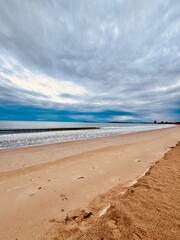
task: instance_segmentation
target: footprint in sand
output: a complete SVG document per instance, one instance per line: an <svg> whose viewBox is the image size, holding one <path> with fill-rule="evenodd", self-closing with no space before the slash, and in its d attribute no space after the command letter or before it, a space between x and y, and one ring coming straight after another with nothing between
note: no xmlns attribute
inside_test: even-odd
<svg viewBox="0 0 180 240"><path fill-rule="evenodd" d="M26 199L26 197L33 197L37 192L38 191L34 191L30 192L32 191L28 191L21 193L18 198L20 200Z"/></svg>
<svg viewBox="0 0 180 240"><path fill-rule="evenodd" d="M58 179L56 178L52 178L54 179L47 179L48 182L54 181Z"/></svg>
<svg viewBox="0 0 180 240"><path fill-rule="evenodd" d="M84 176L80 175L75 175L72 177L72 181L80 180L81 179L86 178Z"/></svg>
<svg viewBox="0 0 180 240"><path fill-rule="evenodd" d="M35 193L32 193L27 195L29 195L29 197L31 197L35 195Z"/></svg>
<svg viewBox="0 0 180 240"><path fill-rule="evenodd" d="M142 160L138 159L133 160L137 163L141 163L141 161Z"/></svg>
<svg viewBox="0 0 180 240"><path fill-rule="evenodd" d="M62 201L67 200L68 200L68 199L65 194L60 194L61 200L64 200Z"/></svg>
<svg viewBox="0 0 180 240"><path fill-rule="evenodd" d="M32 178L28 181L35 181L40 179L40 177L35 177L37 178Z"/></svg>
<svg viewBox="0 0 180 240"><path fill-rule="evenodd" d="M79 177L75 180L83 179L85 177Z"/></svg>
<svg viewBox="0 0 180 240"><path fill-rule="evenodd" d="M24 192L24 194L29 196L30 197L34 196L37 192L37 190L35 189L27 192ZM41 190L42 188L43 187L38 187L38 190Z"/></svg>

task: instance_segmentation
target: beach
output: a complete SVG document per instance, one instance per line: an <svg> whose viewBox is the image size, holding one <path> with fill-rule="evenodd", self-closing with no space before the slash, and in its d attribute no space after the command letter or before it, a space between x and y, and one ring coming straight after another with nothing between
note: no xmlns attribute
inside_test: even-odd
<svg viewBox="0 0 180 240"><path fill-rule="evenodd" d="M44 240L57 239L55 240L61 239L78 240L76 239L89 240L93 239L96 240L126 240L130 239L137 240L143 239L147 240L175 240L179 239L180 225L180 208L179 204L180 196L180 176L179 174L180 166L179 162L180 158L180 142L168 152L164 156L161 160L152 165L145 175L139 179L136 183L122 191L123 189L121 185L115 187L90 203L87 209L80 208L68 213L64 222L55 220L56 224L50 230L43 238ZM104 204L104 208L100 211L100 207L102 208Z"/></svg>
<svg viewBox="0 0 180 240"><path fill-rule="evenodd" d="M179 219L173 219L176 213L174 206L178 206L176 200L180 195L176 196L178 180L177 171L179 167L177 146L173 157L168 157L168 165L160 167L164 154L178 143L180 134L180 126L170 128L125 134L118 136L97 138L95 139L60 143L30 147L2 150L0 152L0 237L5 240L16 239L49 239L122 239L154 239L159 239L146 234L148 222L156 219L155 223L160 221L159 214L153 218L152 214L161 213L163 207L157 208L157 212L151 211L160 199L159 195L155 198L151 198L160 192L164 187L166 175L170 182L166 185L170 191L166 191L163 204L167 215L172 214L167 221L172 225L172 238L165 239L175 239ZM146 197L153 199L150 206L146 204ZM158 223L156 231L161 230L163 224ZM154 183L152 196L148 191ZM169 199L174 199L173 206L169 205ZM143 214L147 209L151 215ZM150 179L149 172L153 174L154 178ZM125 215L126 206L129 210ZM122 214L117 212L120 208ZM132 230L127 230L129 226Z"/></svg>

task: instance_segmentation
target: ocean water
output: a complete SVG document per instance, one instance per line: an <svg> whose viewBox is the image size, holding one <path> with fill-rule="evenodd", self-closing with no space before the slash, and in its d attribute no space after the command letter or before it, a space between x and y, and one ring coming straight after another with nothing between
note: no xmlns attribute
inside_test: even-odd
<svg viewBox="0 0 180 240"><path fill-rule="evenodd" d="M8 121L0 121L0 130L27 129L40 129L63 128L81 128L96 127L100 129L83 130L79 130L51 131L46 132L42 130L41 132L25 132L21 133L17 132L16 133L10 132L0 132L0 149L15 148L20 147L40 145L47 144L62 142L70 141L91 139L100 137L109 136L115 136L128 133L157 129L173 127L173 125L163 124L157 125L159 124L127 124L121 123L123 124L113 123L81 123L59 122L30 122L24 121L26 122Z"/></svg>

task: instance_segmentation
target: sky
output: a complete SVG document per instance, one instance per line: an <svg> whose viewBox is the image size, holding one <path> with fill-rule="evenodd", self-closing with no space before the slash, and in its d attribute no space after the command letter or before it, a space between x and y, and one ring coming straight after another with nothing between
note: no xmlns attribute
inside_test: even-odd
<svg viewBox="0 0 180 240"><path fill-rule="evenodd" d="M0 0L0 120L63 121L155 121L180 121L180 0L174 0L87 0Z"/></svg>

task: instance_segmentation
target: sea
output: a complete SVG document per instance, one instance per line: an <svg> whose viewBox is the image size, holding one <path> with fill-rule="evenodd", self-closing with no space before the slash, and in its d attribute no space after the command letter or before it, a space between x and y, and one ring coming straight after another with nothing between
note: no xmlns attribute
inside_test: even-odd
<svg viewBox="0 0 180 240"><path fill-rule="evenodd" d="M49 122L27 121L0 121L0 149L18 148L21 147L49 144L62 142L82 140L98 138L98 137L113 136L130 133L158 129L173 127L175 125L165 124L160 124L124 123L103 123L73 122Z"/></svg>

